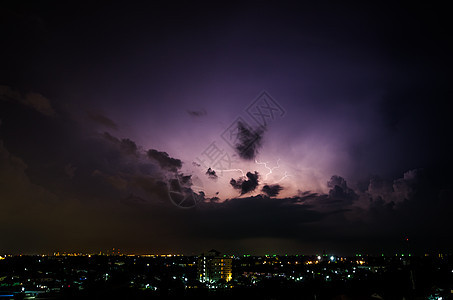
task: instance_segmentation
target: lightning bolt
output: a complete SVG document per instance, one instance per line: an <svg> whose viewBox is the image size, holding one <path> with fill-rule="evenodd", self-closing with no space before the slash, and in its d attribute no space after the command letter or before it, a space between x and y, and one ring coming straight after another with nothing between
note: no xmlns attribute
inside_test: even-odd
<svg viewBox="0 0 453 300"><path fill-rule="evenodd" d="M256 160L255 159L255 163L260 165L264 165L264 166L268 171L268 173L263 176L265 176L265 180L267 180L268 176L273 173L273 170L278 169L280 167L279 164L280 158L276 161L277 166L271 168L266 165L270 162L260 162Z"/></svg>
<svg viewBox="0 0 453 300"><path fill-rule="evenodd" d="M265 174L264 175L264 179L267 180L269 176L269 175L273 174L273 171L279 168L281 168L280 167L279 163L281 159L279 158L276 162L276 166L272 167L270 167L268 166L269 162L260 162L257 160L255 160L255 163L259 165L264 165L264 167L269 171ZM240 172L242 177L246 178L245 172L241 169L229 169L225 170L214 170L217 172ZM282 181L286 178L292 176L285 171L284 175L275 183L278 183Z"/></svg>
<svg viewBox="0 0 453 300"><path fill-rule="evenodd" d="M218 170L221 172L240 172L242 175L242 177L246 177L246 176L243 170L241 169L229 169L225 170Z"/></svg>
<svg viewBox="0 0 453 300"><path fill-rule="evenodd" d="M287 173L286 170L282 178L277 181L276 183L279 183L286 178L292 176L287 174L289 173Z"/></svg>

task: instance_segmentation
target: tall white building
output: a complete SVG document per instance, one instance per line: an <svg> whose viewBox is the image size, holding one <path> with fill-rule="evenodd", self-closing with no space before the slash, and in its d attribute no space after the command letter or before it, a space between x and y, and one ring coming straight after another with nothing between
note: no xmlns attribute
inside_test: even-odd
<svg viewBox="0 0 453 300"><path fill-rule="evenodd" d="M215 250L210 250L207 254L203 254L199 257L197 266L198 270L198 277L200 282L217 282L224 279L226 283L232 279L232 259L230 258L220 256L220 253Z"/></svg>

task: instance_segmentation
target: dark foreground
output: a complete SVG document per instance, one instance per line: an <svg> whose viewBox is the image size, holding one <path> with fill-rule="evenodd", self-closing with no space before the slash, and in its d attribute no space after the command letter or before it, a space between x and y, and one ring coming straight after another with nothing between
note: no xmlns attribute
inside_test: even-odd
<svg viewBox="0 0 453 300"><path fill-rule="evenodd" d="M0 299L151 299L166 298L229 299L233 298L268 299L400 299L453 299L453 265L451 256L436 254L422 257L398 256L385 257L357 256L352 257L322 256L233 256L233 280L226 282L222 280L208 283L198 281L197 266L197 256L117 256L95 255L67 256L5 256L0 261Z"/></svg>

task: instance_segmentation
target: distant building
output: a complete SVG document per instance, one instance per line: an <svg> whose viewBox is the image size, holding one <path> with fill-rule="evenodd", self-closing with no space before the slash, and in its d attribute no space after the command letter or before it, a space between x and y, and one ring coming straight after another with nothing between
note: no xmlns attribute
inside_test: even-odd
<svg viewBox="0 0 453 300"><path fill-rule="evenodd" d="M208 253L200 255L197 265L198 273L198 277L200 282L217 282L221 280L225 280L227 282L232 279L232 259L225 257L221 257L219 252L215 250L210 250Z"/></svg>

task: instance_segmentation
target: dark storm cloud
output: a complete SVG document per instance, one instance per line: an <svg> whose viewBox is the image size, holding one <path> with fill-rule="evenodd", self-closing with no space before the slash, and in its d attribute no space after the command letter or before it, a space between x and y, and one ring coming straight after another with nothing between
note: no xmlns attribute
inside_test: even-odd
<svg viewBox="0 0 453 300"><path fill-rule="evenodd" d="M175 178L170 179L169 182L169 190L181 193L190 194L195 193L192 189L192 183L193 185L192 179L192 175L186 175L179 173L180 174L176 174Z"/></svg>
<svg viewBox="0 0 453 300"><path fill-rule="evenodd" d="M261 191L267 195L267 196L272 197L276 197L280 192L283 188L283 187L277 184L273 184L275 185L264 185Z"/></svg>
<svg viewBox="0 0 453 300"><path fill-rule="evenodd" d="M205 206L200 206L197 212L196 217L198 221L194 222L195 227L202 226L202 224L209 224L208 227L201 228L196 232L202 235L206 238L211 238L216 235L228 239L235 239L239 240L245 238L294 236L301 237L302 235L311 236L316 236L315 232L311 233L308 224L318 222L330 214L326 213L320 213L301 203L298 197L278 199L260 195L252 197L231 199L224 202L216 203L206 203Z"/></svg>
<svg viewBox="0 0 453 300"><path fill-rule="evenodd" d="M197 189L195 192L194 187L198 187L193 181L197 182L197 178L192 179L192 175L177 174L176 178L170 180L169 183L170 199L173 204L179 208L194 208L198 203L202 202L207 201L206 195L204 191Z"/></svg>
<svg viewBox="0 0 453 300"><path fill-rule="evenodd" d="M324 196L322 195L321 194L309 191L300 191L299 189L297 197L303 201L315 199L319 197L320 197ZM326 194L325 196L327 196Z"/></svg>
<svg viewBox="0 0 453 300"><path fill-rule="evenodd" d="M52 232L45 228L58 220L59 224L76 232L92 232L88 234L72 234L81 241L95 239L100 236L113 243L126 240L133 244L138 242L127 238L137 232L146 233L141 227L160 228L154 233L162 240L171 235L176 241L182 238L202 240L207 245L218 239L224 239L234 243L259 237L282 238L323 244L326 240L343 245L345 239L352 244L366 243L378 247L384 242L382 235L397 242L400 237L407 234L414 240L429 240L435 243L444 243L440 219L446 217L451 210L451 175L445 172L426 173L421 170L411 170L395 180L370 180L367 192L372 200L366 199L367 206L362 210L355 211L353 205L359 201L355 198L360 193L351 188L343 177L333 175L327 184L330 190L326 195L305 191L292 198L272 198L263 196L229 200L224 203L215 197L207 199L192 212L183 214L179 209L171 204L168 195L168 183L163 177L171 168L151 163L145 151L141 154L136 144L130 139L116 137L110 134L93 135L88 139L72 136L77 141L62 154L50 157L48 161L60 162L57 168L44 170L46 180L29 179L26 173L35 174L37 169L34 162L24 153L26 159L22 160L3 149L2 155L9 163L2 163L2 182L10 182L9 187L0 191L1 199L9 199L1 219L4 224L26 224L30 221L41 224L31 233L20 233L35 242L33 235L37 237L35 245L56 240L62 241L58 231ZM233 186L243 194L258 187L258 174L249 172L246 179L235 180ZM7 211L21 211L21 205L33 208L34 214L17 215L14 221L8 216ZM190 176L180 174L180 188L192 194ZM9 228L2 236L6 240L12 242L19 232ZM45 213L55 210L55 205L45 201L53 198L67 200L58 206L59 213ZM99 226L99 221L116 230L116 236L110 235ZM59 137L53 130L36 130L37 136L50 134ZM74 221L74 216L83 216L87 227ZM21 199L42 199L39 203L25 202ZM84 199L82 203L75 202L68 197ZM41 129L40 122L32 122L37 129ZM13 186L28 187L20 192ZM58 185L66 187L65 191L57 190ZM64 145L68 143L63 134L61 140ZM175 158L168 157L170 162L177 162ZM102 201L103 205L96 206L97 201ZM204 199L205 195L193 194ZM47 218L39 218L40 212ZM68 176L57 176L62 172ZM9 129L2 126L2 132ZM44 237L40 231L47 232ZM53 171L55 176L48 177ZM119 219L124 220L117 225ZM180 166L176 163L172 167Z"/></svg>
<svg viewBox="0 0 453 300"><path fill-rule="evenodd" d="M394 180L393 185L393 191L397 194L403 199L406 200L410 198L412 198L412 194L418 185L419 183L420 178L422 177L423 171L422 169L414 169L404 173L403 177L398 179Z"/></svg>
<svg viewBox="0 0 453 300"><path fill-rule="evenodd" d="M52 106L50 100L38 93L32 92L24 93L13 89L8 86L0 85L0 100L11 101L15 101L19 102L24 105L34 109L44 115L49 116L55 116L56 112Z"/></svg>
<svg viewBox="0 0 453 300"><path fill-rule="evenodd" d="M392 180L386 179L376 176L370 178L367 188L364 192L365 195L369 197L370 201L377 202L372 205L378 204L381 202L384 204L399 204L409 199L412 199L417 189L421 185L420 178L425 171L422 169L414 169L408 171L403 174L403 177Z"/></svg>
<svg viewBox="0 0 453 300"><path fill-rule="evenodd" d="M205 174L211 179L215 180L219 177L218 176L215 171L216 170L214 170L210 168L209 167Z"/></svg>
<svg viewBox="0 0 453 300"><path fill-rule="evenodd" d="M179 174L179 180L184 186L188 186L192 185L192 175L189 175Z"/></svg>
<svg viewBox="0 0 453 300"><path fill-rule="evenodd" d="M16 252L66 247L71 252L77 247L84 251L88 245L110 248L120 242L135 250L189 251L225 238L232 251L257 237L286 237L296 242L314 241L318 251L327 248L334 251L347 244L356 249L398 250L402 236L409 235L420 252L443 244L451 252L451 234L444 223L452 216L452 191L451 94L452 44L448 38L452 19L447 6L393 5L365 4L356 6L305 4L244 4L239 14L236 5L222 6L218 9L188 5L135 5L126 8L138 13L124 14L124 5L93 5L89 10L77 4L70 15L59 5L18 5L11 1L1 5L0 12L7 25L0 27L2 37L0 83L9 84L0 88L0 197L1 253L8 246ZM272 89L288 112L284 121L274 122L268 129L278 137L268 141L299 168L309 161L323 161L324 155L335 157L324 164L314 165L313 172L327 177L333 169L349 181L337 176L329 181L328 193L300 192L297 197L278 199L263 196L202 203L198 209L188 212L169 207L166 175L176 176L178 158L169 158L162 166L157 158L152 160L131 140L104 136L72 122L51 99L63 106L78 106L83 102L107 108L127 124L137 137L162 142L145 148L156 148L176 139L167 125L193 132L170 113L176 107L182 107L187 95L192 99L210 98L212 105L200 100L196 107L207 107L209 115L197 110L186 111L193 119L213 117L214 108L227 116L236 115L239 100L263 87ZM243 159L253 160L263 143L261 138L255 142L253 129L248 131L236 150ZM94 122L114 131L116 124L98 116ZM297 244L296 251L307 251L304 245ZM178 157L176 149L162 149ZM355 189L359 180L367 183ZM206 129L206 136L217 135Z"/></svg>
<svg viewBox="0 0 453 300"><path fill-rule="evenodd" d="M374 176L372 177L371 177L365 191L363 192L367 192L371 195L376 196L384 196L389 194L393 192L393 190L392 181L378 176Z"/></svg>
<svg viewBox="0 0 453 300"><path fill-rule="evenodd" d="M373 228L378 229L378 233L387 239L386 244L390 240L399 241L400 245L402 240L409 236L413 249L425 249L421 251L432 251L438 247L443 248L450 244L449 238L445 233L443 220L448 219L453 209L453 188L451 171L444 167L439 168L419 169L406 172L403 177L394 180L396 185L389 189L386 182L382 185L373 183L374 187L368 191L371 196L368 201L369 205L368 209L360 212L362 219L363 233L372 232ZM357 229L351 229L352 232Z"/></svg>
<svg viewBox="0 0 453 300"><path fill-rule="evenodd" d="M220 201L220 198L216 196L214 197L209 198L209 201L213 203L216 203Z"/></svg>
<svg viewBox="0 0 453 300"><path fill-rule="evenodd" d="M255 171L254 173L248 172L247 171L246 177L249 179L240 178L236 180L232 178L230 181L230 184L233 188L241 191L241 195L254 191L257 187L259 183L258 181L258 177L259 177L258 173Z"/></svg>
<svg viewBox="0 0 453 300"><path fill-rule="evenodd" d="M104 132L104 138L111 142L119 147L119 148L124 154L131 155L138 155L138 148L135 142L128 138L124 138L120 139L114 136L107 132Z"/></svg>
<svg viewBox="0 0 453 300"><path fill-rule="evenodd" d="M230 185L235 189L236 189L240 190L242 187L242 181L244 180L240 179L236 180L232 178L230 181Z"/></svg>
<svg viewBox="0 0 453 300"><path fill-rule="evenodd" d="M411 188L406 199L398 203L389 202L380 198L370 201L366 199L357 199L362 195L357 192L353 193L343 177L333 176L329 183L331 190L330 194L319 194L308 191L300 192L298 196L287 198L271 198L263 195L252 197L232 199L222 202L209 202L199 207L193 225L199 230L192 230L205 239L217 237L238 241L260 237L275 238L287 237L302 243L306 242L324 244L328 241L338 245L331 250L352 252L357 250L391 252L406 249L403 240L407 235L417 248L429 247L425 243L444 247L450 243L441 219L446 218L453 208L452 199L453 194L451 176L445 169L441 172L438 170L409 172L402 178L394 180L400 183L407 181ZM319 210L322 202L332 203L329 210ZM358 201L364 200L365 209L353 206ZM341 201L346 205L336 206L336 201ZM236 216L232 220L231 215Z"/></svg>
<svg viewBox="0 0 453 300"><path fill-rule="evenodd" d="M346 181L343 177L335 175L333 175L326 185L330 188L331 188L329 192L329 198L332 200L337 201L352 202L358 199L358 195L356 194L354 190L348 187Z"/></svg>
<svg viewBox="0 0 453 300"><path fill-rule="evenodd" d="M137 154L138 148L135 142L129 139L129 138L125 138L121 140L121 149L128 154Z"/></svg>
<svg viewBox="0 0 453 300"><path fill-rule="evenodd" d="M142 198L132 194L121 200L121 203L126 204L124 205L139 207L148 203L145 199Z"/></svg>
<svg viewBox="0 0 453 300"><path fill-rule="evenodd" d="M167 183L159 176L159 172L166 172L169 168L150 164L145 151L141 160L139 156L129 154L138 148L132 140L118 138L109 134L95 136L88 140L79 140L76 147L67 149L64 156L72 162L60 165L58 171L67 166L74 190L54 191L55 187L46 183L41 186L31 182L25 171L36 172L34 163L27 159L27 163L10 153L0 144L0 157L1 161L0 182L11 182L0 190L3 208L0 212L2 223L8 230L2 233L2 238L11 244L19 234L43 247L57 239L61 245L78 246L69 239L63 240L59 231L48 230L56 222L65 228L74 232L71 237L87 243L100 237L112 244L141 245L138 241L129 237L139 234L149 234L149 228L159 228L151 233L156 239L178 246L182 239L196 240L206 247L220 239L236 245L249 239L262 238L286 238L299 242L306 242L323 244L326 240L343 246L346 240L352 245L360 245L365 242L378 248L388 240L397 243L402 236L407 235L416 242L427 241L440 244L448 243L446 237L442 235L443 223L451 211L451 176L448 172L415 170L408 171L403 176L392 181L371 180L368 189L370 194L383 196L373 200L365 210L354 211L350 204L357 203L356 194L343 177L333 175L327 184L330 189L328 195L305 191L292 198L273 198L261 196L221 201L215 197L206 200L188 214L169 204ZM247 172L247 179L234 180L232 186L244 193L258 186L258 173ZM191 193L191 176L179 174L179 185ZM31 221L39 225L25 232L16 229ZM67 185L67 182L55 175L56 186ZM335 205L319 207L334 201L339 201L344 204L339 207ZM73 201L68 197L79 197L88 201L83 203ZM384 197L401 197L401 202L393 202ZM60 197L67 200L52 203L45 199L58 199ZM10 211L22 212L11 220ZM84 217L84 223L76 222L74 217ZM23 207L32 208L33 213L25 213ZM110 198L97 207L98 200ZM37 130L38 134L48 134L48 132ZM40 201L27 201L23 199L40 199ZM104 231L101 223L110 229ZM160 206L149 206L157 202ZM143 248L150 247L150 241ZM206 197L198 193L197 197Z"/></svg>
<svg viewBox="0 0 453 300"><path fill-rule="evenodd" d="M138 224L146 221L148 228L158 228L161 221L148 222L150 216L156 220L155 210L149 212L148 207L155 206L161 207L159 212L168 217L168 211L178 209L172 205L168 196L168 188L165 177L167 169L151 162L145 152L140 152L135 142L127 138L121 139L109 134L99 134L95 132L88 132L67 120L60 118L51 118L51 126L47 127L48 118L39 117L30 119L35 134L22 136L21 144L25 143L39 149L39 158L35 157L36 153L24 151L25 147L16 147L15 135L10 133L14 126L13 120L27 120L39 114L16 104L17 110L8 110L8 127L2 128L0 144L0 196L2 208L0 212L0 224L4 229L0 234L0 238L9 245L0 247L0 252L27 253L38 253L58 249L90 251L90 247L97 249L108 249L127 240L134 243L130 237L140 231ZM16 151L15 155L3 146L3 140ZM34 141L48 140L50 136L53 142L39 144ZM190 177L182 176L182 181L189 185ZM17 240L17 235L28 241L25 243ZM69 234L61 234L61 230L66 230ZM162 233L166 229L158 229Z"/></svg>
<svg viewBox="0 0 453 300"><path fill-rule="evenodd" d="M153 159L158 162L158 164L162 167L160 168L166 169L170 171L175 172L182 167L182 162L180 159L176 159L169 156L167 152L160 151L153 149L151 149L147 151L147 153L148 157Z"/></svg>
<svg viewBox="0 0 453 300"><path fill-rule="evenodd" d="M157 202L162 204L169 201L169 188L176 188L170 184L178 184L177 189L187 191L191 190L192 182L191 175L185 175L178 172L182 165L181 160L169 156L167 153L151 149L145 152L140 150L136 143L130 139L126 138L120 139L105 132L103 136L108 143L105 146L103 161L108 160L105 164L98 165L92 174L95 177L102 178L105 183L123 193L131 193L146 200L148 204ZM168 177L173 178L173 181L168 181ZM155 163L150 163L150 159Z"/></svg>
<svg viewBox="0 0 453 300"><path fill-rule="evenodd" d="M118 130L118 125L112 120L106 116L100 113L88 111L86 113L88 119L98 124L100 124L106 127L114 130Z"/></svg>
<svg viewBox="0 0 453 300"><path fill-rule="evenodd" d="M254 160L258 152L262 145L262 141L265 129L264 127L260 127L256 129L251 128L243 122L238 122L237 125L238 126L237 131L237 141L238 141L235 145L235 149L238 155L242 158L246 160Z"/></svg>
<svg viewBox="0 0 453 300"><path fill-rule="evenodd" d="M127 188L123 190L133 192L141 196L149 202L158 202L162 203L168 200L168 184L160 178L156 176L144 175L139 174L134 176L126 177Z"/></svg>
<svg viewBox="0 0 453 300"><path fill-rule="evenodd" d="M147 153L141 150L134 141L128 138L119 138L108 133L99 134L83 126L85 119L65 119L68 113L63 113L57 118L47 118L22 106L10 101L5 102L0 101L0 113L6 106L8 126L5 131L2 126L2 136L17 155L27 162L27 171L30 181L55 193L62 198L78 198L88 202L92 199L103 199L99 201L114 201L119 198L125 198L128 194L133 194L150 202L165 202L168 198L168 191L165 181L168 172L181 165L181 161L175 158L166 157L163 153L156 152L156 157L162 160L155 163L149 159ZM29 128L33 128L33 135L26 134ZM21 139L16 139L16 134L20 134ZM18 124L14 120L25 120Z"/></svg>
<svg viewBox="0 0 453 300"><path fill-rule="evenodd" d="M195 117L202 117L207 115L207 111L204 109L200 109L202 110L187 110L187 112L190 116Z"/></svg>

